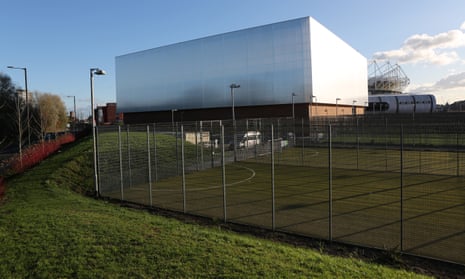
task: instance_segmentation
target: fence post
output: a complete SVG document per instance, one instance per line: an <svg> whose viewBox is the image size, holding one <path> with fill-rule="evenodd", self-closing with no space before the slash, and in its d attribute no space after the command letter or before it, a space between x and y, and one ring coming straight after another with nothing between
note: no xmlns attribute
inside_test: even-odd
<svg viewBox="0 0 465 279"><path fill-rule="evenodd" d="M293 132L293 146L295 149L296 145L296 122L295 115L292 120Z"/></svg>
<svg viewBox="0 0 465 279"><path fill-rule="evenodd" d="M360 145L360 137L359 132L360 134L359 128L360 130L359 125L359 119L357 116L356 121L356 126L357 140L356 138L357 142L357 170L359 170L359 161Z"/></svg>
<svg viewBox="0 0 465 279"><path fill-rule="evenodd" d="M333 200L332 199L332 133L331 124L328 124L328 193L329 204L328 213L328 228L329 240L331 243L333 238L332 225L332 215L333 217L332 209L333 205L332 204Z"/></svg>
<svg viewBox="0 0 465 279"><path fill-rule="evenodd" d="M420 138L419 139L417 144L419 161L419 174L423 173L422 172L422 155L423 151L421 147L422 141L422 135L423 131L419 128L414 127L416 133L417 132L417 136L416 137ZM416 131L420 130L419 132Z"/></svg>
<svg viewBox="0 0 465 279"><path fill-rule="evenodd" d="M201 166L200 166L203 171L205 169L204 162L204 154L203 146L204 148L203 135L203 121L200 121L200 153L201 159L200 157L201 162Z"/></svg>
<svg viewBox="0 0 465 279"><path fill-rule="evenodd" d="M96 180L97 196L98 198L101 194L101 190L100 171L100 165L99 146L99 131L98 126L95 126L95 130L96 136L95 135L96 145L96 149L95 153L96 159L96 167L95 165L96 171Z"/></svg>
<svg viewBox="0 0 465 279"><path fill-rule="evenodd" d="M223 214L224 222L228 221L227 220L227 206L226 193L227 195L226 188L226 176L225 161L225 157L224 138L224 127L225 126L221 125L221 132L220 136L221 142L221 155L222 175L222 179L223 199Z"/></svg>
<svg viewBox="0 0 465 279"><path fill-rule="evenodd" d="M175 137L175 146L176 168L176 175L179 175L179 163L178 140L178 122L176 122L176 130L174 135ZM181 126L182 128L182 125Z"/></svg>
<svg viewBox="0 0 465 279"><path fill-rule="evenodd" d="M386 116L385 118L385 131L384 129L385 137L385 167L385 171L389 170L388 169L388 137L387 132L389 131L388 128L388 120Z"/></svg>
<svg viewBox="0 0 465 279"><path fill-rule="evenodd" d="M154 156L155 180L157 183L158 179L158 160L157 147L156 130L156 125L154 122L153 127L153 132Z"/></svg>
<svg viewBox="0 0 465 279"><path fill-rule="evenodd" d="M126 135L127 139L127 145L128 163L129 181L129 187L132 187L132 178L131 161L130 143L129 130L129 124L127 127L127 131Z"/></svg>
<svg viewBox="0 0 465 279"><path fill-rule="evenodd" d="M245 127L246 125L245 132L245 138L246 136L245 143L245 158L244 156L243 160L247 160L248 158L249 151L248 138L248 133L249 129L248 124L248 118L246 118L245 121Z"/></svg>
<svg viewBox="0 0 465 279"><path fill-rule="evenodd" d="M271 125L271 178L272 198L272 230L274 231L276 227L275 222L275 177L274 158L274 140L275 142L274 135L274 127L272 123Z"/></svg>
<svg viewBox="0 0 465 279"><path fill-rule="evenodd" d="M149 205L152 206L152 182L151 165L150 146L150 129L148 124L146 127L146 132L147 150L147 157L148 171L149 189Z"/></svg>
<svg viewBox="0 0 465 279"><path fill-rule="evenodd" d="M254 158L257 162L258 156L258 144L255 144L254 147ZM258 124L256 120L255 119L254 128L256 133L260 132L259 131ZM261 134L260 139L261 144L263 144L263 138Z"/></svg>
<svg viewBox="0 0 465 279"><path fill-rule="evenodd" d="M196 120L195 122L195 131L194 135L195 137L194 141L195 145L196 163L196 171L198 171L200 170L199 165L199 155L198 135L199 135L198 124Z"/></svg>
<svg viewBox="0 0 465 279"><path fill-rule="evenodd" d="M404 249L403 245L404 227L403 220L404 222L403 213L403 189L404 179L403 175L404 163L403 157L404 149L404 141L403 126L401 123L400 128L400 251L401 253Z"/></svg>
<svg viewBox="0 0 465 279"><path fill-rule="evenodd" d="M118 126L118 137L119 155L119 160L120 174L121 200L124 201L124 179L123 170L122 153L122 149L121 130L121 126Z"/></svg>
<svg viewBox="0 0 465 279"><path fill-rule="evenodd" d="M304 134L304 119L302 116L301 123L301 137L302 141L301 150L301 164L303 167L304 163L304 148L305 146L304 141L305 143Z"/></svg>
<svg viewBox="0 0 465 279"><path fill-rule="evenodd" d="M184 135L184 129L182 123L181 126L181 157L182 179L182 183L183 203L183 212L185 213L187 212L186 203L186 190L185 171L185 162Z"/></svg>
<svg viewBox="0 0 465 279"><path fill-rule="evenodd" d="M458 177L460 174L460 166L459 149L459 131L460 125L457 125L456 132L456 176Z"/></svg>
<svg viewBox="0 0 465 279"><path fill-rule="evenodd" d="M209 131L210 135L209 141L210 139L210 151L209 149L210 155L210 160L211 168L214 168L214 152L216 147L215 144L215 140L213 138L214 132L213 123L214 122L210 121L210 127Z"/></svg>

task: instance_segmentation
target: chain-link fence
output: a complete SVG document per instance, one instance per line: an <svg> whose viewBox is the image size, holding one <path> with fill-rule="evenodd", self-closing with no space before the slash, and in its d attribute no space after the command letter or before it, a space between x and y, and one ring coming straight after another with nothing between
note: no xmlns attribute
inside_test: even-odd
<svg viewBox="0 0 465 279"><path fill-rule="evenodd" d="M419 124L368 120L356 117L343 119L257 119L234 121L207 121L183 123L167 123L132 126L97 126L99 195L126 201L239 223L351 244L393 250L465 264L465 132L462 123Z"/></svg>

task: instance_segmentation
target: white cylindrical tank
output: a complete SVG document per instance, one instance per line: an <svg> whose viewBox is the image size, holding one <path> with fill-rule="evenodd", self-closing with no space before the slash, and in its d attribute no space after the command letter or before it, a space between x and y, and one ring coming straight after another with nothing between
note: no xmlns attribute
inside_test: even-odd
<svg viewBox="0 0 465 279"><path fill-rule="evenodd" d="M428 94L417 95L411 94L390 94L388 95L373 95L369 96L369 104L367 108L367 112L378 113L398 114L413 113L431 113L435 111L436 107L436 100L434 95Z"/></svg>

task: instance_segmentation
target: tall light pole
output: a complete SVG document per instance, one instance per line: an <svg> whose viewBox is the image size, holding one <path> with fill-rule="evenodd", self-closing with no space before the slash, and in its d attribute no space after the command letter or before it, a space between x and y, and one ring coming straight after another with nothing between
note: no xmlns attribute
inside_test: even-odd
<svg viewBox="0 0 465 279"><path fill-rule="evenodd" d="M233 138L234 156L234 162L238 161L237 160L237 149L236 144L237 146L236 131L236 127L235 110L234 89L239 88L240 88L240 85L238 84L232 83L230 86L231 93L232 109L233 128L234 140Z"/></svg>
<svg viewBox="0 0 465 279"><path fill-rule="evenodd" d="M91 68L90 71L90 76L91 98L91 111L92 121L93 143L93 148L94 178L94 182L96 195L98 198L99 194L98 174L97 169L97 155L96 151L97 147L96 142L96 126L94 103L94 83L93 85L94 74L97 75L104 75L107 73L103 70L98 68Z"/></svg>
<svg viewBox="0 0 465 279"><path fill-rule="evenodd" d="M173 135L174 133L174 113L179 110L175 109L171 109L171 115L172 129Z"/></svg>
<svg viewBox="0 0 465 279"><path fill-rule="evenodd" d="M342 100L340 98L336 98L336 118L338 115L338 101Z"/></svg>
<svg viewBox="0 0 465 279"><path fill-rule="evenodd" d="M292 108L292 118L295 119L295 106L294 97L297 96L294 92L291 94Z"/></svg>
<svg viewBox="0 0 465 279"><path fill-rule="evenodd" d="M296 125L295 116L295 104L294 97L297 95L293 92L292 91L291 97L292 105L292 109L293 129L293 141L294 147L296 144L296 132L295 123Z"/></svg>
<svg viewBox="0 0 465 279"><path fill-rule="evenodd" d="M18 144L20 160L20 165L22 169L23 164L22 149L22 134L23 130L21 117L22 111L20 104L20 100L19 93L17 90L16 94L18 95L16 99L17 110L18 128Z"/></svg>
<svg viewBox="0 0 465 279"><path fill-rule="evenodd" d="M357 102L357 100L353 100L352 105L352 111L353 115L356 115L356 109L355 105Z"/></svg>
<svg viewBox="0 0 465 279"><path fill-rule="evenodd" d="M30 138L30 124L29 109L28 94L27 75L27 68L25 67L19 67L11 66L7 66L7 68L14 69L23 70L24 72L25 85L26 103L26 113L27 121L28 139L28 145L32 144L31 143Z"/></svg>
<svg viewBox="0 0 465 279"><path fill-rule="evenodd" d="M75 96L67 96L65 97L72 98L73 98L74 108L73 106L74 112L73 110L74 115L73 124L73 130L75 133L76 129L76 121L77 117L76 112L76 105Z"/></svg>

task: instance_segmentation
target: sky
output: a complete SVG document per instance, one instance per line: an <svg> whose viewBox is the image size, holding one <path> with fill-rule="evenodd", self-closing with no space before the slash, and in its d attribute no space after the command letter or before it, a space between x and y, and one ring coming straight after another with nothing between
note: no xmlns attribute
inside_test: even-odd
<svg viewBox="0 0 465 279"><path fill-rule="evenodd" d="M95 76L94 83L95 102L100 105L116 101L115 74L115 57L133 52L218 34L307 16L311 16L371 61L375 59L380 63L384 61L400 65L411 82L405 92L435 94L438 103L443 104L465 99L465 0L426 1L420 0L244 0L86 0L73 1L52 0L0 0L0 72L9 75L18 87L24 88L24 71L10 69L6 66L26 67L28 76L28 90L60 95L70 111L73 107L73 99L66 96L75 96L78 116L90 115L90 68L102 68L108 73L104 76Z"/></svg>

